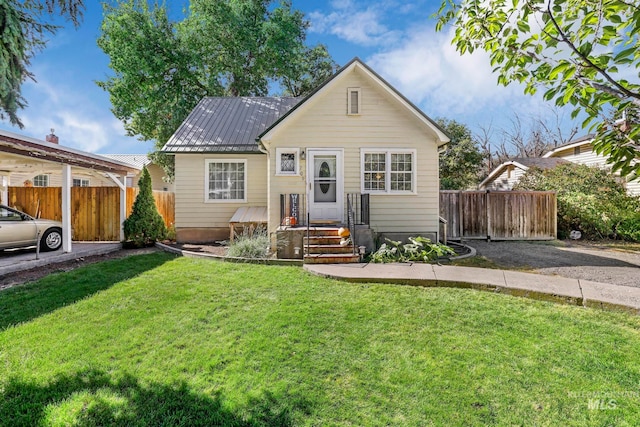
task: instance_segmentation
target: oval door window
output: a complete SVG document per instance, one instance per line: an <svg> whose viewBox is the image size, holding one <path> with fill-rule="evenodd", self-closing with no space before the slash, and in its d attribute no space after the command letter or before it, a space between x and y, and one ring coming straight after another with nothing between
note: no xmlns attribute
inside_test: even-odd
<svg viewBox="0 0 640 427"><path fill-rule="evenodd" d="M323 161L320 167L319 173L319 177L322 178L329 178L331 177L331 173L330 168L327 162ZM323 194L325 194L329 191L330 185L329 183L323 183L323 179L322 181L321 179L320 188Z"/></svg>

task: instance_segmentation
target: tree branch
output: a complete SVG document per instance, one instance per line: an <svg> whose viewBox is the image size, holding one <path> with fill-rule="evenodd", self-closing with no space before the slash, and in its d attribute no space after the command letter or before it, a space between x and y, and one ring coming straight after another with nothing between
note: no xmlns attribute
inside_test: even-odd
<svg viewBox="0 0 640 427"><path fill-rule="evenodd" d="M574 53L584 62L586 66L594 69L615 87L620 92L617 94L609 92L611 94L618 97L622 94L629 98L634 98L640 101L640 94L632 92L620 84L614 79L603 69L595 64L585 55L580 52L566 35L560 27L553 15L550 8L551 6L551 1L547 7L547 13L551 21L561 37L563 42L567 44Z"/></svg>

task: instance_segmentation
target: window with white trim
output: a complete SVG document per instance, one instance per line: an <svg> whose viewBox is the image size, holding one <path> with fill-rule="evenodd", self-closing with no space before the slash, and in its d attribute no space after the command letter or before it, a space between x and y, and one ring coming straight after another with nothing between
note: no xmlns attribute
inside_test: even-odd
<svg viewBox="0 0 640 427"><path fill-rule="evenodd" d="M347 88L347 115L361 115L361 88Z"/></svg>
<svg viewBox="0 0 640 427"><path fill-rule="evenodd" d="M245 202L247 185L246 160L218 160L206 159L206 166L205 189L205 201L214 202Z"/></svg>
<svg viewBox="0 0 640 427"><path fill-rule="evenodd" d="M299 172L298 168L299 160L299 149L295 148L276 148L276 175L298 175Z"/></svg>
<svg viewBox="0 0 640 427"><path fill-rule="evenodd" d="M361 159L362 181L361 185L363 193L381 193L398 194L415 193L416 163L416 154L415 150L387 150L363 149L361 152Z"/></svg>
<svg viewBox="0 0 640 427"><path fill-rule="evenodd" d="M33 186L36 187L48 187L49 185L49 175L43 174L39 175L38 175L33 178Z"/></svg>
<svg viewBox="0 0 640 427"><path fill-rule="evenodd" d="M77 178L73 178L72 185L75 187L88 187L90 184L89 179Z"/></svg>

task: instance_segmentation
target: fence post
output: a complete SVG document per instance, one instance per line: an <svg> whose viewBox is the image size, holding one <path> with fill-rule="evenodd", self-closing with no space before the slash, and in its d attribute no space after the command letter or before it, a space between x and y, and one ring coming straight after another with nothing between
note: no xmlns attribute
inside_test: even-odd
<svg viewBox="0 0 640 427"><path fill-rule="evenodd" d="M464 228L463 223L464 225L463 203L463 194L462 190L458 190L457 192L458 206L458 222L459 236L461 243L464 237Z"/></svg>
<svg viewBox="0 0 640 427"><path fill-rule="evenodd" d="M486 212L487 235L487 242L491 242L491 224L490 205L490 200L489 202L490 194L489 196L490 190L486 190L485 196Z"/></svg>

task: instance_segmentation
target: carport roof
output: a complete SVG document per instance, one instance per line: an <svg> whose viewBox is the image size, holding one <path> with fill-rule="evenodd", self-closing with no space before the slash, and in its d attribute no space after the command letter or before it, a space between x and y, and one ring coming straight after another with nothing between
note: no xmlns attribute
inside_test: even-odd
<svg viewBox="0 0 640 427"><path fill-rule="evenodd" d="M2 130L0 130L0 152L8 153L29 158L33 161L38 161L68 164L74 166L104 172L118 174L125 174L128 172L137 173L139 170L132 165L94 154L78 150L52 143Z"/></svg>

